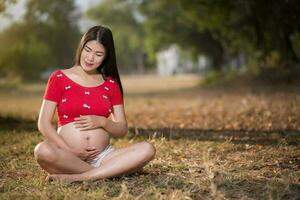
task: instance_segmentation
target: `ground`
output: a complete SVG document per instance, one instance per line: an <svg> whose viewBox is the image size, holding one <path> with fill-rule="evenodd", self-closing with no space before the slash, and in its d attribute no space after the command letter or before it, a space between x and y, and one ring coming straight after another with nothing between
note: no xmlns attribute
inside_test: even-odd
<svg viewBox="0 0 300 200"><path fill-rule="evenodd" d="M42 138L41 134L36 130L36 121L43 92L45 85L37 84L25 85L16 90L0 91L0 122L1 126L0 135L0 199L155 199L300 199L300 121L300 94L298 89L294 87L284 87L279 88L260 86L252 86L203 88L199 87L200 77L193 75L187 75L167 78L152 76L126 76L122 77L124 88L126 113L130 129L127 137L113 141L114 147L122 147L139 141L146 140L154 144L157 149L157 156L142 172L127 176L111 179L73 183L45 182L46 173L36 164L33 158L33 148Z"/></svg>

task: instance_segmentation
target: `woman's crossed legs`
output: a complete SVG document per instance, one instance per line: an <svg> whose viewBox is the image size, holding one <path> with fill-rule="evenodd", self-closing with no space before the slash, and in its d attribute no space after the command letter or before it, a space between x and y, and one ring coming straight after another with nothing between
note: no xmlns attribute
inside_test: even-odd
<svg viewBox="0 0 300 200"><path fill-rule="evenodd" d="M125 148L116 149L107 155L102 161L100 167L96 168L83 161L70 152L65 151L50 143L45 141L38 144L35 150L35 157L40 166L51 174L48 177L50 180L55 179L72 181L95 180L97 179L113 177L134 172L142 168L150 161L154 158L155 154L155 149L153 145L147 142L142 142L135 144L129 146Z"/></svg>

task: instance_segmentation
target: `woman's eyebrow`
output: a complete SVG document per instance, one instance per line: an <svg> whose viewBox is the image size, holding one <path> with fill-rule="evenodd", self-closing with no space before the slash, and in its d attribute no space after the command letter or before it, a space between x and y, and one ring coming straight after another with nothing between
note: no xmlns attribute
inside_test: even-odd
<svg viewBox="0 0 300 200"><path fill-rule="evenodd" d="M104 51L96 51L96 53L99 53L104 54ZM90 50L92 50L92 48L91 48L87 45L84 46L86 47Z"/></svg>
<svg viewBox="0 0 300 200"><path fill-rule="evenodd" d="M102 51L96 51L96 53L104 54L104 52Z"/></svg>
<svg viewBox="0 0 300 200"><path fill-rule="evenodd" d="M84 46L90 50L93 50L91 48L86 45Z"/></svg>

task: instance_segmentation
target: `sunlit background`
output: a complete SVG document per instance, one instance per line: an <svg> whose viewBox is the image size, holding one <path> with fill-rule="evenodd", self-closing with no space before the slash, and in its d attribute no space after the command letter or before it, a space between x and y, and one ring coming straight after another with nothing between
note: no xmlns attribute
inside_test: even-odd
<svg viewBox="0 0 300 200"><path fill-rule="evenodd" d="M295 1L244 1L240 0L232 1L195 1L189 2L181 0L148 1L142 0L50 0L43 1L32 0L3 0L0 5L0 73L0 87L16 84L23 81L34 81L46 79L55 68L67 68L74 64L74 53L81 35L91 26L101 24L109 26L113 31L116 47L119 70L124 74L154 74L162 76L191 73L205 76L207 84L226 80L241 76L257 77L272 82L292 82L297 79L295 73L299 71L298 67L300 42L298 17L300 12L299 3Z"/></svg>

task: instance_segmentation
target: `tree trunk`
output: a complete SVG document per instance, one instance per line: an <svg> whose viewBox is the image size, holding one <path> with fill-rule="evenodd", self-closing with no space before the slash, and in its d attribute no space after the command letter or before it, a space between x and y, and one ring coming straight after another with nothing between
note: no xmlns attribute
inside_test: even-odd
<svg viewBox="0 0 300 200"><path fill-rule="evenodd" d="M284 55L284 61L290 62L291 61L297 63L299 62L299 58L298 58L296 53L295 52L291 41L289 32L285 29L283 29L283 37L284 47L283 51Z"/></svg>
<svg viewBox="0 0 300 200"><path fill-rule="evenodd" d="M216 48L214 52L213 51L212 60L212 69L218 71L220 71L222 68L223 63L224 65L224 50L220 43L216 42Z"/></svg>

